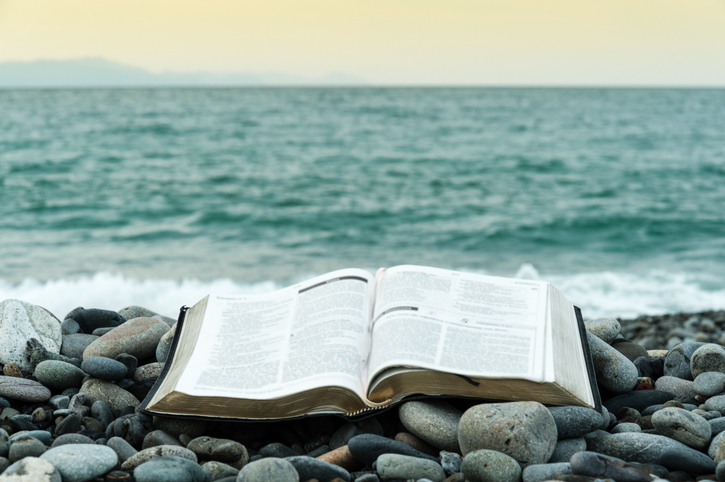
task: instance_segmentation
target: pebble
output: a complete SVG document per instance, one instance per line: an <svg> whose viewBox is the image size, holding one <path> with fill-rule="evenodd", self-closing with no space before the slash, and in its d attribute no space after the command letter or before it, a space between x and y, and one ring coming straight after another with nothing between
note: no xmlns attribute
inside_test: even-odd
<svg viewBox="0 0 725 482"><path fill-rule="evenodd" d="M584 437L578 437L567 439L559 440L556 445L552 456L549 458L548 463L557 463L568 462L573 454L577 452L586 450L587 444Z"/></svg>
<svg viewBox="0 0 725 482"><path fill-rule="evenodd" d="M31 430L29 431L22 431L14 433L9 439L11 441L19 437L24 436L28 436L33 437L39 440L46 445L50 443L52 436L49 431L43 430Z"/></svg>
<svg viewBox="0 0 725 482"><path fill-rule="evenodd" d="M289 447L282 443L278 442L273 442L259 449L259 454L265 457L270 457L283 458L300 455L293 450Z"/></svg>
<svg viewBox="0 0 725 482"><path fill-rule="evenodd" d="M237 477L237 482L267 482L271 481L282 482L299 482L300 478L293 465L289 462L283 459L272 457L268 457L250 463L243 468L239 473Z"/></svg>
<svg viewBox="0 0 725 482"><path fill-rule="evenodd" d="M162 321L152 318L135 318L120 325L91 343L83 352L83 360L95 356L103 356L114 358L123 353L127 353L141 360L151 357L155 355L156 347L161 337L169 330L169 326Z"/></svg>
<svg viewBox="0 0 725 482"><path fill-rule="evenodd" d="M402 404L399 410L400 421L410 432L438 449L456 452L460 451L457 434L462 412L444 401L413 401Z"/></svg>
<svg viewBox="0 0 725 482"><path fill-rule="evenodd" d="M173 341L176 331L176 324L171 329L166 332L161 338L157 346L155 354L156 358L158 362L163 362L167 361L168 356L170 352Z"/></svg>
<svg viewBox="0 0 725 482"><path fill-rule="evenodd" d="M172 455L168 455L152 459L140 465L133 470L133 476L136 482L205 482L206 478L206 473L199 464L194 461L184 458Z"/></svg>
<svg viewBox="0 0 725 482"><path fill-rule="evenodd" d="M655 383L655 389L673 394L677 400L684 401L693 400L697 395L694 389L694 381L670 376L662 376Z"/></svg>
<svg viewBox="0 0 725 482"><path fill-rule="evenodd" d="M710 411L712 410L720 412L721 414L725 414L725 395L717 395L719 396L714 396L705 401L703 405L703 409Z"/></svg>
<svg viewBox="0 0 725 482"><path fill-rule="evenodd" d="M288 462L295 468L299 476L300 480L317 479L321 482L327 482L339 478L346 482L351 482L351 477L348 471L338 466L311 457L303 456L292 456L285 459Z"/></svg>
<svg viewBox="0 0 725 482"><path fill-rule="evenodd" d="M113 449L116 453L118 457L119 462L123 463L138 452L129 442L124 439L120 437L113 437L107 440L107 446Z"/></svg>
<svg viewBox="0 0 725 482"><path fill-rule="evenodd" d="M711 425L712 434L713 436L717 435L725 430L725 417L719 417L717 418L713 418L707 421Z"/></svg>
<svg viewBox="0 0 725 482"><path fill-rule="evenodd" d="M91 403L91 415L102 424L104 428L108 426L114 419L112 409L108 403L103 400L96 400Z"/></svg>
<svg viewBox="0 0 725 482"><path fill-rule="evenodd" d="M40 383L53 390L61 391L67 388L76 387L80 387L87 374L81 369L72 364L60 361L48 360L38 364L33 373Z"/></svg>
<svg viewBox="0 0 725 482"><path fill-rule="evenodd" d="M446 477L444 470L438 463L432 461L404 455L396 454L383 454L377 459L376 468L378 473L384 480L395 479L427 479L434 482L443 482ZM301 478L304 479L304 475L300 473Z"/></svg>
<svg viewBox="0 0 725 482"><path fill-rule="evenodd" d="M693 390L699 395L706 397L714 396L722 393L725 388L725 373L710 371L699 374L695 379L693 385Z"/></svg>
<svg viewBox="0 0 725 482"><path fill-rule="evenodd" d="M670 470L682 470L696 474L712 473L715 468L715 462L708 456L680 442L661 435L642 433L628 433L610 434L600 431L587 435L587 449L591 451L618 458L630 462L661 465Z"/></svg>
<svg viewBox="0 0 725 482"><path fill-rule="evenodd" d="M52 443L51 448L57 447L62 445L73 444L93 444L94 442L90 437L76 433L66 433L68 434L58 435Z"/></svg>
<svg viewBox="0 0 725 482"><path fill-rule="evenodd" d="M157 315L158 313L148 309L140 306L133 305L124 308L118 311L118 314L127 320L130 320L141 317L152 317Z"/></svg>
<svg viewBox="0 0 725 482"><path fill-rule="evenodd" d="M62 345L60 353L65 356L71 358L77 358L82 359L85 348L101 337L90 334L77 333L79 334L65 335L62 338Z"/></svg>
<svg viewBox="0 0 725 482"><path fill-rule="evenodd" d="M51 391L39 382L27 379L14 377L0 376L0 396L13 400L32 403L42 403L48 401L51 396Z"/></svg>
<svg viewBox="0 0 725 482"><path fill-rule="evenodd" d="M236 462L245 455L248 457L246 449L241 443L227 439L215 438L207 436L203 436L192 439L188 444L187 448L196 454L200 460L216 460L222 462Z"/></svg>
<svg viewBox="0 0 725 482"><path fill-rule="evenodd" d="M6 364L2 368L2 374L5 376L20 378L23 378L23 374L21 368L16 364L11 362Z"/></svg>
<svg viewBox="0 0 725 482"><path fill-rule="evenodd" d="M138 359L132 355L127 353L123 353L115 357L115 360L118 361L126 366L127 370L126 378L129 378L133 376L138 366Z"/></svg>
<svg viewBox="0 0 725 482"><path fill-rule="evenodd" d="M173 445L182 446L178 439L168 434L162 430L153 430L144 436L143 442L141 448L144 449L161 445Z"/></svg>
<svg viewBox="0 0 725 482"><path fill-rule="evenodd" d="M400 432L394 436L394 440L404 443L411 446L413 448L429 455L436 456L439 452L439 450L418 437L410 433L406 432Z"/></svg>
<svg viewBox="0 0 725 482"><path fill-rule="evenodd" d="M550 411L539 402L512 402L508 403L496 403L476 405L465 412L460 421L458 435L462 455L482 449L499 451L512 457L524 467L528 465L546 463L553 453L558 438L556 424Z"/></svg>
<svg viewBox="0 0 725 482"><path fill-rule="evenodd" d="M351 454L347 445L345 445L334 450L327 451L327 452L316 457L318 460L339 466L349 471L359 470L363 464L359 461ZM310 452L306 455L311 456L312 452Z"/></svg>
<svg viewBox="0 0 725 482"><path fill-rule="evenodd" d="M639 358L647 356L647 350L639 344L623 339L618 339L613 342L611 346L617 351L623 355L628 359L633 362Z"/></svg>
<svg viewBox="0 0 725 482"><path fill-rule="evenodd" d="M559 474L571 474L570 462L550 463L544 464L539 464L531 465L525 468L522 473L522 478L523 482L542 482L554 479Z"/></svg>
<svg viewBox="0 0 725 482"><path fill-rule="evenodd" d="M612 428L611 433L638 432L642 432L642 428L639 424L632 422L627 422L625 423L621 423Z"/></svg>
<svg viewBox="0 0 725 482"><path fill-rule="evenodd" d="M457 453L453 452L441 451L440 453L441 465L445 473L449 476L454 474L460 472L460 468L462 463L462 457Z"/></svg>
<svg viewBox="0 0 725 482"><path fill-rule="evenodd" d="M634 364L630 360L606 343L590 333L586 333L590 348L596 376L599 385L612 393L623 393L631 391L637 383L638 373L637 369Z"/></svg>
<svg viewBox="0 0 725 482"><path fill-rule="evenodd" d="M74 320L79 326L84 333L92 333L96 328L115 327L125 322L127 320L118 313L114 311L98 309L85 309L82 307L77 307L65 316L65 320Z"/></svg>
<svg viewBox="0 0 725 482"><path fill-rule="evenodd" d="M48 402L53 408L58 409L64 409L68 407L70 400L70 396L60 395L55 395L50 398Z"/></svg>
<svg viewBox="0 0 725 482"><path fill-rule="evenodd" d="M494 450L481 449L470 452L464 456L461 467L461 471L464 475L466 480L472 482L518 482L522 474L522 468L516 460L508 455Z"/></svg>
<svg viewBox="0 0 725 482"><path fill-rule="evenodd" d="M690 368L693 379L699 375L706 372L725 372L725 349L720 345L709 343L703 345L693 352L690 361Z"/></svg>
<svg viewBox="0 0 725 482"><path fill-rule="evenodd" d="M358 435L365 434L383 435L383 429L379 422L374 418L369 418L353 423L352 421L345 424L332 434L329 444L331 449L335 449L347 444L350 439Z"/></svg>
<svg viewBox="0 0 725 482"><path fill-rule="evenodd" d="M122 363L111 358L94 356L83 360L80 368L89 375L102 380L111 381L119 381L128 376L128 368Z"/></svg>
<svg viewBox="0 0 725 482"><path fill-rule="evenodd" d="M657 411L653 414L651 420L652 424L659 434L672 438L698 450L703 450L707 446L710 441L712 429L709 423L702 417L681 408L669 407Z"/></svg>
<svg viewBox="0 0 725 482"><path fill-rule="evenodd" d="M677 345L669 350L664 362L663 375L688 380L694 379L691 372L690 363L691 357L698 348L705 344L704 343L689 341Z"/></svg>
<svg viewBox="0 0 725 482"><path fill-rule="evenodd" d="M31 338L37 339L48 351L56 354L60 352L62 337L60 321L44 308L22 301L14 299L9 299L0 302L0 350L0 364L14 363L24 371L32 372L32 367L26 356L26 347Z"/></svg>
<svg viewBox="0 0 725 482"><path fill-rule="evenodd" d="M162 362L156 362L154 363L150 363L137 368L132 378L136 384L151 388L163 370L165 364Z"/></svg>
<svg viewBox="0 0 725 482"><path fill-rule="evenodd" d="M602 414L592 408L573 406L561 406L557 407L549 407L548 409L552 415L556 424L558 439L565 439L578 437L591 432L601 427L603 423Z"/></svg>
<svg viewBox="0 0 725 482"><path fill-rule="evenodd" d="M13 463L26 457L38 457L46 451L45 445L41 441L34 437L30 436L21 436L11 441L9 451L7 457L11 463Z"/></svg>
<svg viewBox="0 0 725 482"><path fill-rule="evenodd" d="M71 319L66 319L61 322L61 329L62 335L67 335L79 333L81 330L80 326L75 320Z"/></svg>
<svg viewBox="0 0 725 482"><path fill-rule="evenodd" d="M199 461L196 456L192 451L180 446L170 445L161 445L142 450L128 458L128 459L121 464L121 470L128 471L132 470L141 465L155 458L171 455L185 458L196 463Z"/></svg>
<svg viewBox="0 0 725 482"><path fill-rule="evenodd" d="M84 482L89 481L113 469L119 461L115 452L110 447L99 445L72 444L52 448L45 452L40 458L53 464L60 473L64 482Z"/></svg>
<svg viewBox="0 0 725 482"><path fill-rule="evenodd" d="M619 334L620 334L621 328L619 321L613 318L597 318L599 319L589 320L585 322L585 327L588 332L597 337L606 343L610 345Z"/></svg>
<svg viewBox="0 0 725 482"><path fill-rule="evenodd" d="M138 399L130 393L113 383L98 379L90 378L85 381L81 387L81 392L86 394L88 401L92 404L99 400L107 403L115 415L117 415L128 406L136 407L141 403Z"/></svg>
<svg viewBox="0 0 725 482"><path fill-rule="evenodd" d="M204 463L201 466L205 474L207 480L214 481L227 477L233 477L236 479L237 474L239 473L239 469L236 468L222 462L212 460Z"/></svg>
<svg viewBox="0 0 725 482"><path fill-rule="evenodd" d="M78 432L81 428L82 422L81 418L77 413L73 413L63 418L58 424L57 422L54 433L57 435L61 435L70 433L74 433Z"/></svg>
<svg viewBox="0 0 725 482"><path fill-rule="evenodd" d="M391 453L410 456L425 459L432 460L437 463L438 459L417 450L405 444L379 435L369 434L361 434L350 439L348 445L351 454L358 460L366 464L370 465L381 455L387 453Z"/></svg>
<svg viewBox="0 0 725 482"><path fill-rule="evenodd" d="M625 482L651 482L652 478L646 471L639 467L617 458L604 455L592 452L583 451L574 455L570 461L571 473L575 475L581 475L593 477L603 477Z"/></svg>
<svg viewBox="0 0 725 482"><path fill-rule="evenodd" d="M3 471L1 470L0 482L61 482L61 476L59 471L49 462L36 457L28 457L19 460L8 467Z"/></svg>

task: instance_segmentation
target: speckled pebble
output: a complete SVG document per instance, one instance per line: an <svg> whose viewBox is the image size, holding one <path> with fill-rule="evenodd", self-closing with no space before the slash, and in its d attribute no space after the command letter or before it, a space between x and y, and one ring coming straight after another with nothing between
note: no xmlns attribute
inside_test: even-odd
<svg viewBox="0 0 725 482"><path fill-rule="evenodd" d="M725 388L725 373L711 371L707 371L699 374L695 379L693 384L693 388L696 393L704 397L711 397L722 393Z"/></svg>
<svg viewBox="0 0 725 482"><path fill-rule="evenodd" d="M657 432L699 450L704 449L710 441L711 435L711 426L703 417L680 408L669 407L656 411L652 416L651 421Z"/></svg>
<svg viewBox="0 0 725 482"><path fill-rule="evenodd" d="M237 482L267 482L271 481L282 482L299 482L300 478L297 472L292 464L283 459L273 457L269 457L251 462L240 471L237 477Z"/></svg>
<svg viewBox="0 0 725 482"><path fill-rule="evenodd" d="M621 328L619 321L613 318L597 318L599 319L589 320L585 322L585 327L588 332L596 336L607 344L611 344L614 339L620 334Z"/></svg>
<svg viewBox="0 0 725 482"><path fill-rule="evenodd" d="M481 449L468 453L463 459L461 470L467 481L474 482L518 482L522 474L522 470L518 462L513 458L507 455L497 451L485 449Z"/></svg>
<svg viewBox="0 0 725 482"><path fill-rule="evenodd" d="M693 380L690 365L691 357L696 350L704 344L699 342L689 341L688 342L680 343L670 349L665 358L663 372L665 376L669 376L687 380Z"/></svg>
<svg viewBox="0 0 725 482"><path fill-rule="evenodd" d="M571 474L570 462L560 462L558 463L553 463L530 465L523 470L522 477L522 482L542 482L554 479L557 474Z"/></svg>
<svg viewBox="0 0 725 482"><path fill-rule="evenodd" d="M512 402L475 405L463 414L459 426L458 437L462 453L465 457L468 453L482 449L496 450L511 456L525 467L532 464L546 463L552 454L558 439L556 424L550 411L539 402Z"/></svg>
<svg viewBox="0 0 725 482"><path fill-rule="evenodd" d="M630 391L636 386L638 375L638 371L633 362L620 353L611 346L590 333L586 333L590 348L596 376L599 384L607 390L613 393L625 393Z"/></svg>
<svg viewBox="0 0 725 482"><path fill-rule="evenodd" d="M671 393L671 394L675 395L676 399L680 401L685 401L694 399L697 395L694 389L694 382L690 380L669 376L664 376L655 381L655 390Z"/></svg>
<svg viewBox="0 0 725 482"><path fill-rule="evenodd" d="M191 440L186 447L195 453L200 460L215 460L223 462L235 462L244 456L248 457L246 449L241 443L232 440L217 438L206 436L202 436Z"/></svg>
<svg viewBox="0 0 725 482"><path fill-rule="evenodd" d="M72 387L80 387L84 379L87 375L83 370L69 363L52 360L47 360L38 364L33 374L38 380L42 384L50 389L60 391Z"/></svg>
<svg viewBox="0 0 725 482"><path fill-rule="evenodd" d="M91 376L102 380L111 381L119 381L126 377L128 372L127 367L122 363L111 358L95 356L83 360L80 368Z"/></svg>
<svg viewBox="0 0 725 482"><path fill-rule="evenodd" d="M161 445L142 450L128 458L121 466L121 470L128 471L132 470L144 463L154 458L170 455L176 456L188 459L196 463L198 460L196 455L192 451L180 446L170 445Z"/></svg>
<svg viewBox="0 0 725 482"><path fill-rule="evenodd" d="M4 467L0 467L0 482L61 482L61 476L59 471L49 462L36 457L27 457L14 463L5 469Z"/></svg>
<svg viewBox="0 0 725 482"><path fill-rule="evenodd" d="M725 372L725 349L719 344L708 343L701 346L694 351L690 360L690 368L693 379L702 373L709 372Z"/></svg>
<svg viewBox="0 0 725 482"><path fill-rule="evenodd" d="M455 452L460 450L457 436L458 426L462 415L461 411L442 401L430 400L432 401L413 401L405 403L399 409L400 422L412 433L438 449Z"/></svg>
<svg viewBox="0 0 725 482"><path fill-rule="evenodd" d="M556 445L553 453L548 462L549 464L555 463L568 462L573 454L587 449L587 444L584 437L578 437L567 439L559 440Z"/></svg>
<svg viewBox="0 0 725 482"><path fill-rule="evenodd" d="M51 391L39 382L32 380L14 377L0 376L0 396L13 400L17 400L22 402L39 403L45 402L49 400L51 396Z"/></svg>
<svg viewBox="0 0 725 482"><path fill-rule="evenodd" d="M575 406L561 406L557 407L549 407L548 409L551 413L556 424L558 439L565 439L579 437L587 433L594 431L602 426L602 414L591 408Z"/></svg>
<svg viewBox="0 0 725 482"><path fill-rule="evenodd" d="M93 479L111 470L119 462L116 454L111 448L101 445L69 444L49 449L40 458L53 464L61 474L64 482L85 482Z"/></svg>
<svg viewBox="0 0 725 482"><path fill-rule="evenodd" d="M199 464L194 461L184 458L172 455L168 455L152 459L135 468L133 471L135 482L204 482L206 479L206 473Z"/></svg>

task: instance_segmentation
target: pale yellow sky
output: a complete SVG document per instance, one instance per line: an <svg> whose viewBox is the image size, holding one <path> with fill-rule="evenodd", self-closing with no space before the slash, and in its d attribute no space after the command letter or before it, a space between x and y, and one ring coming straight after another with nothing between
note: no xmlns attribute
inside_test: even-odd
<svg viewBox="0 0 725 482"><path fill-rule="evenodd" d="M0 61L102 57L155 71L279 72L315 77L335 71L358 75L376 84L571 85L725 85L725 0L249 0L0 0Z"/></svg>

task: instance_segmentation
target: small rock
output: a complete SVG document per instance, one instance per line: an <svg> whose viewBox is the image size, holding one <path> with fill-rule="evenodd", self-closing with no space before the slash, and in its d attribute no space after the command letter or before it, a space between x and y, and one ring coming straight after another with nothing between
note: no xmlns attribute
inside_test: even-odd
<svg viewBox="0 0 725 482"><path fill-rule="evenodd" d="M559 474L572 474L569 462L551 463L543 464L530 465L523 470L522 477L523 482L540 482L552 480Z"/></svg>
<svg viewBox="0 0 725 482"><path fill-rule="evenodd" d="M437 448L448 451L456 452L460 451L457 435L458 425L462 415L461 411L442 401L412 401L404 403L399 410L400 422L412 433Z"/></svg>
<svg viewBox="0 0 725 482"><path fill-rule="evenodd" d="M23 378L23 374L21 368L16 364L11 362L3 365L2 371L4 376L12 377Z"/></svg>
<svg viewBox="0 0 725 482"><path fill-rule="evenodd" d="M224 463L212 460L204 463L201 466L206 476L207 480L212 481L216 481L228 477L233 477L235 481L238 472L239 474L239 469L236 468Z"/></svg>
<svg viewBox="0 0 725 482"><path fill-rule="evenodd" d="M62 335L62 344L60 353L65 356L71 358L81 358L85 349L100 337L90 334L77 333L72 335Z"/></svg>
<svg viewBox="0 0 725 482"><path fill-rule="evenodd" d="M652 478L646 471L641 468L617 458L591 452L584 451L578 453L573 456L570 462L571 472L576 475L581 475L593 477L604 477L613 479L618 481L637 482L651 482Z"/></svg>
<svg viewBox="0 0 725 482"><path fill-rule="evenodd" d="M50 360L41 362L35 369L34 375L40 383L54 390L60 391L68 388L81 386L86 375L84 371L74 365L60 361Z"/></svg>
<svg viewBox="0 0 725 482"><path fill-rule="evenodd" d="M92 333L96 328L111 327L115 327L120 325L126 321L124 317L113 311L97 309L86 309L79 307L66 314L65 320L73 320L79 325L81 330L85 333Z"/></svg>
<svg viewBox="0 0 725 482"><path fill-rule="evenodd" d="M308 480L313 478L317 479L321 482L327 482L339 478L346 482L351 482L350 474L344 469L336 465L330 464L314 458L305 456L294 456L284 459L288 462L295 468L301 480ZM378 472L380 469L380 464L378 461Z"/></svg>
<svg viewBox="0 0 725 482"><path fill-rule="evenodd" d="M565 439L578 437L591 432L599 428L603 424L602 416L599 412L591 408L575 406L559 406L557 407L549 407L548 409L552 415L556 424L558 439Z"/></svg>
<svg viewBox="0 0 725 482"><path fill-rule="evenodd" d="M597 337L607 344L611 344L617 336L620 334L621 328L619 321L613 318L600 318L593 320L589 320L585 322L585 327L588 332Z"/></svg>
<svg viewBox="0 0 725 482"><path fill-rule="evenodd" d="M679 343L670 350L665 358L663 371L664 375L685 380L693 380L690 365L691 357L698 348L705 343L690 341L689 342Z"/></svg>
<svg viewBox="0 0 725 482"><path fill-rule="evenodd" d="M82 361L81 369L91 376L102 380L111 381L119 381L128 376L128 368L123 363L107 357L90 357Z"/></svg>
<svg viewBox="0 0 725 482"><path fill-rule="evenodd" d="M133 470L137 467L155 458L172 455L188 459L198 464L198 460L195 454L191 451L181 446L169 445L162 445L145 449L129 457L121 466L121 470L128 471Z"/></svg>
<svg viewBox="0 0 725 482"><path fill-rule="evenodd" d="M556 424L550 411L539 402L513 402L509 403L496 403L476 405L465 412L460 421L458 435L461 451L464 456L471 452L483 449L499 451L514 458L524 467L528 465L546 463L553 453L558 438Z"/></svg>
<svg viewBox="0 0 725 482"><path fill-rule="evenodd" d="M113 383L98 379L90 378L85 381L81 388L81 392L86 394L88 401L92 404L99 400L107 403L113 411L114 415L118 415L122 410L129 406L136 407L140 404L140 401L130 393Z"/></svg>
<svg viewBox="0 0 725 482"><path fill-rule="evenodd" d="M123 353L128 353L141 360L148 358L155 355L156 347L160 339L169 329L168 325L162 321L151 318L135 318L120 325L90 344L83 352L83 360L95 356L103 356L114 358Z"/></svg>
<svg viewBox="0 0 725 482"><path fill-rule="evenodd" d="M94 442L90 437L76 433L66 433L68 434L58 435L52 443L51 448L57 447L62 445L73 444L93 444Z"/></svg>
<svg viewBox="0 0 725 482"><path fill-rule="evenodd" d="M671 393L657 390L638 390L613 397L603 402L604 407L611 413L617 413L623 408L628 407L633 408L641 412L650 406L664 403L675 398L675 395Z"/></svg>
<svg viewBox="0 0 725 482"><path fill-rule="evenodd" d="M163 370L165 364L161 362L157 362L155 363L150 363L137 368L133 376L133 380L136 384L151 388Z"/></svg>
<svg viewBox="0 0 725 482"><path fill-rule="evenodd" d="M123 463L138 452L135 448L124 439L119 437L112 437L107 441L107 446L113 449L116 453L118 457L119 462Z"/></svg>
<svg viewBox="0 0 725 482"><path fill-rule="evenodd" d="M124 308L118 311L118 314L127 320L130 320L141 317L152 317L158 314L158 313L143 307L133 305Z"/></svg>
<svg viewBox="0 0 725 482"><path fill-rule="evenodd" d="M136 482L205 482L206 478L206 473L199 464L194 461L184 458L171 455L154 458L133 469L133 475Z"/></svg>
<svg viewBox="0 0 725 482"><path fill-rule="evenodd" d="M550 464L560 463L564 462L568 463L572 455L578 452L586 450L587 444L584 437L579 437L567 439L559 440L556 445L553 453L548 462Z"/></svg>
<svg viewBox="0 0 725 482"><path fill-rule="evenodd" d="M709 372L725 372L725 348L716 344L709 343L701 346L694 351L690 360L691 377L695 378L702 373Z"/></svg>
<svg viewBox="0 0 725 482"><path fill-rule="evenodd" d="M13 400L17 400L22 402L35 403L42 403L48 401L51 396L51 391L39 382L27 379L14 377L0 376L0 396Z"/></svg>
<svg viewBox="0 0 725 482"><path fill-rule="evenodd" d="M694 399L697 395L694 389L694 381L668 376L662 376L655 383L655 388L656 390L668 392L674 395L678 401L685 401Z"/></svg>
<svg viewBox="0 0 725 482"><path fill-rule="evenodd" d="M8 457L9 461L13 463L26 457L38 457L46 451L45 445L39 440L30 436L22 436L11 440Z"/></svg>
<svg viewBox="0 0 725 482"><path fill-rule="evenodd" d="M69 444L49 449L40 458L53 464L60 473L64 482L84 482L89 481L111 470L119 462L116 454L111 448L101 445Z"/></svg>
<svg viewBox="0 0 725 482"><path fill-rule="evenodd" d="M300 478L293 465L284 459L269 457L251 462L240 471L237 477L237 482L267 482L271 481L282 482L299 482Z"/></svg>
<svg viewBox="0 0 725 482"><path fill-rule="evenodd" d="M616 425L616 426L612 428L611 433L637 432L642 432L642 428L639 424L632 422L626 422L624 423L620 423Z"/></svg>
<svg viewBox="0 0 725 482"><path fill-rule="evenodd" d="M383 454L377 459L376 466L376 470L384 480L397 479L427 479L434 482L443 482L446 477L444 470L438 463L428 460L397 454Z"/></svg>
<svg viewBox="0 0 725 482"><path fill-rule="evenodd" d="M513 458L498 451L483 449L470 452L464 456L461 468L466 480L472 482L518 482L522 474L522 470L518 462Z"/></svg>
<svg viewBox="0 0 725 482"><path fill-rule="evenodd" d="M618 339L613 342L611 346L617 351L623 355L628 359L633 362L639 358L647 356L647 350L639 344L623 339Z"/></svg>
<svg viewBox="0 0 725 482"><path fill-rule="evenodd" d="M711 435L711 426L703 417L680 408L669 407L659 410L654 413L651 420L654 427L659 433L697 449L702 450L707 446L710 441Z"/></svg>
<svg viewBox="0 0 725 482"><path fill-rule="evenodd" d="M350 452L348 445L343 446L318 456L317 459L343 468L348 471L359 470L363 464L356 459Z"/></svg>
<svg viewBox="0 0 725 482"><path fill-rule="evenodd" d="M171 348L176 331L176 325L175 325L162 336L157 346L156 351L156 358L158 362L166 362Z"/></svg>
<svg viewBox="0 0 725 482"><path fill-rule="evenodd" d="M458 453L443 451L440 451L441 465L445 472L448 477L456 473L460 472L462 461L462 457Z"/></svg>
<svg viewBox="0 0 725 482"><path fill-rule="evenodd" d="M142 449L145 449L161 445L173 445L182 446L178 439L168 434L162 430L155 430L148 433L144 438L142 445Z"/></svg>
<svg viewBox="0 0 725 482"><path fill-rule="evenodd" d="M244 446L240 443L232 440L202 436L191 440L186 447L195 453L200 460L216 460L222 462L235 462L247 454Z"/></svg>
<svg viewBox="0 0 725 482"><path fill-rule="evenodd" d="M588 333L587 338L590 348L597 381L602 387L611 392L616 393L625 393L631 391L637 383L638 373L637 369L634 364L630 360L606 343L592 334Z"/></svg>
<svg viewBox="0 0 725 482"><path fill-rule="evenodd" d="M371 465L381 454L392 453L417 457L433 461L437 463L438 459L414 449L406 444L374 434L361 434L350 439L348 446L351 453L356 459L366 464Z"/></svg>
<svg viewBox="0 0 725 482"><path fill-rule="evenodd" d="M699 395L706 397L711 397L722 393L725 388L725 373L724 373L710 371L701 373L695 378L693 385L693 390Z"/></svg>
<svg viewBox="0 0 725 482"><path fill-rule="evenodd" d="M36 339L50 352L59 353L61 346L61 332L60 321L44 308L20 300L8 299L0 303L0 351L0 364L14 363L23 370L27 372L32 372L32 367L26 356L26 345L32 339Z"/></svg>

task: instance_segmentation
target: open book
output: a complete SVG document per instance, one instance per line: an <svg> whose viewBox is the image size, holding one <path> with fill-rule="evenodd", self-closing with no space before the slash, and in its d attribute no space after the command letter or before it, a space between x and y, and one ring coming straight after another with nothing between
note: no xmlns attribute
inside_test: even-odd
<svg viewBox="0 0 725 482"><path fill-rule="evenodd" d="M192 307L180 320L171 354L158 381L140 408L154 414L235 419L281 419L313 414L357 415L417 395L442 395L504 400L533 400L548 404L578 405L599 408L600 403L579 311L547 282L486 276L418 266L399 266L378 271L376 276L359 269L338 270L269 294L224 296L210 295Z"/></svg>

